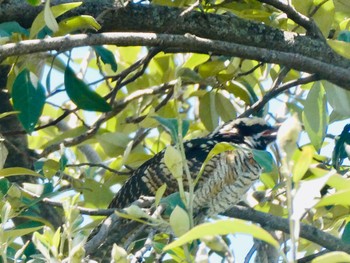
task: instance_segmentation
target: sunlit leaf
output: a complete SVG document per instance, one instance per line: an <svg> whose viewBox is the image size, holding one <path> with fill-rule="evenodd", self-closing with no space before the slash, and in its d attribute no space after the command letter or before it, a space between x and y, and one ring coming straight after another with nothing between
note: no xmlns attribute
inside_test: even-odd
<svg viewBox="0 0 350 263"><path fill-rule="evenodd" d="M305 104L304 111L302 115L302 118L305 129L310 139L313 146L318 150L321 148L324 138L325 138L328 121L327 107L326 102L325 91L323 87L320 82L315 82L306 99Z"/></svg>
<svg viewBox="0 0 350 263"><path fill-rule="evenodd" d="M51 159L49 159L45 161L43 167L43 173L46 178L50 179L60 170L60 166L59 162L56 161Z"/></svg>
<svg viewBox="0 0 350 263"><path fill-rule="evenodd" d="M21 236L29 234L38 230L42 228L44 226L40 226L38 227L28 228L18 229L14 229L6 231L5 230L3 234L5 239L9 240L10 239L14 239Z"/></svg>
<svg viewBox="0 0 350 263"><path fill-rule="evenodd" d="M160 201L162 198L165 192L167 187L166 183L165 183L160 187L159 187L155 195L155 205L158 206Z"/></svg>
<svg viewBox="0 0 350 263"><path fill-rule="evenodd" d="M0 169L2 169L6 161L8 155L8 151L5 145L4 140L0 135Z"/></svg>
<svg viewBox="0 0 350 263"><path fill-rule="evenodd" d="M71 3L67 3L51 7L51 11L53 15L54 19L61 15L72 9L76 8L82 4L82 2L75 2ZM34 38L45 26L44 11L41 11L37 16L33 22L31 27L30 34L30 38Z"/></svg>
<svg viewBox="0 0 350 263"><path fill-rule="evenodd" d="M220 220L213 222L209 223L205 223L197 226L190 230L179 238L168 245L164 247L164 251L183 245L197 239L207 236L217 235L238 234L236 233L252 235L255 238L260 239L272 245L277 248L279 247L279 243L265 230L258 226L242 220L236 219L229 219L225 220Z"/></svg>
<svg viewBox="0 0 350 263"><path fill-rule="evenodd" d="M12 90L12 96L14 109L20 112L18 116L24 128L28 133L32 132L42 113L43 108L46 100L44 88L35 75L25 68L21 73L19 73L14 82Z"/></svg>
<svg viewBox="0 0 350 263"><path fill-rule="evenodd" d="M319 199L321 194L320 193L321 190L332 175L335 174L335 170L328 172L325 176L310 180L304 180L299 182L299 186L296 191L293 198L292 202L293 206L292 219L299 221L303 215L313 207L315 206Z"/></svg>
<svg viewBox="0 0 350 263"><path fill-rule="evenodd" d="M200 101L199 108L199 116L200 118L207 130L212 131L218 126L219 122L219 117L216 109L215 100L215 93L213 92L207 92L205 95L199 98L199 103Z"/></svg>
<svg viewBox="0 0 350 263"><path fill-rule="evenodd" d="M78 78L70 67L67 67L64 75L64 79L66 91L71 100L81 109L91 111L107 112L111 110L111 106L97 93L90 89L90 87L82 80Z"/></svg>
<svg viewBox="0 0 350 263"><path fill-rule="evenodd" d="M31 170L25 168L19 167L12 167L10 168L5 168L0 170L0 177L18 176L19 175L29 175L41 177L43 176Z"/></svg>
<svg viewBox="0 0 350 263"><path fill-rule="evenodd" d="M344 252L340 251L333 251L317 257L311 261L313 262L311 263L337 263L350 262L350 255Z"/></svg>
<svg viewBox="0 0 350 263"><path fill-rule="evenodd" d="M211 149L203 163L199 172L194 182L194 184L195 186L198 182L205 168L205 167L208 163L214 156L226 151L231 151L237 149L235 148L237 147L232 144L225 142L221 142L216 144L215 145L212 149Z"/></svg>
<svg viewBox="0 0 350 263"><path fill-rule="evenodd" d="M180 151L171 145L167 147L164 154L164 162L167 167L173 176L177 179L181 179L183 175L183 167L182 156Z"/></svg>
<svg viewBox="0 0 350 263"><path fill-rule="evenodd" d="M120 263L126 263L128 262L127 258L128 254L125 250L125 249L121 247L116 244L113 244L113 247L111 253L111 260L112 258L113 262Z"/></svg>
<svg viewBox="0 0 350 263"><path fill-rule="evenodd" d="M223 121L226 122L231 120L235 118L236 116L236 111L233 105L230 100L223 95L219 92L217 92L215 98L215 103L217 112Z"/></svg>
<svg viewBox="0 0 350 263"><path fill-rule="evenodd" d="M184 234L189 230L190 226L189 216L185 210L179 206L176 206L172 213L171 214L169 220L170 225L173 231L176 236L180 236Z"/></svg>
<svg viewBox="0 0 350 263"><path fill-rule="evenodd" d="M100 24L91 16L85 15L80 15L82 16L78 16L70 17L61 21L58 25L59 29L57 31L54 35L57 36L65 35L74 32L78 30L87 29L93 29L97 31L101 28Z"/></svg>
<svg viewBox="0 0 350 263"><path fill-rule="evenodd" d="M314 150L312 146L306 146L296 153L294 159L294 163L292 173L294 182L297 182L301 180L307 171L313 159L313 156Z"/></svg>
<svg viewBox="0 0 350 263"><path fill-rule="evenodd" d="M327 42L330 47L339 54L344 57L348 59L350 59L349 48L350 50L350 43L348 42L341 41L339 40L327 39Z"/></svg>
<svg viewBox="0 0 350 263"><path fill-rule="evenodd" d="M336 175L332 175L327 182L327 183L330 187L334 188L339 191L342 190L350 189L350 179L345 178L342 176L338 174L334 174Z"/></svg>
<svg viewBox="0 0 350 263"><path fill-rule="evenodd" d="M341 190L336 192L336 193L325 196L321 199L317 205L317 207L332 205L337 205L350 206L350 189L344 189L346 190Z"/></svg>
<svg viewBox="0 0 350 263"><path fill-rule="evenodd" d="M54 32L58 31L58 24L50 8L50 0L46 0L45 2L44 11L44 20L46 25L50 30Z"/></svg>
<svg viewBox="0 0 350 263"><path fill-rule="evenodd" d="M10 112L5 112L0 114L0 119L3 118L4 118L11 115L19 114L21 112L17 111L8 111Z"/></svg>
<svg viewBox="0 0 350 263"><path fill-rule="evenodd" d="M312 18L316 23L318 27L321 31L323 35L327 38L332 26L334 20L335 10L333 1L327 1L323 2L323 0L314 0L314 6L318 6L317 10L315 14L313 14ZM324 18L327 17L327 19Z"/></svg>

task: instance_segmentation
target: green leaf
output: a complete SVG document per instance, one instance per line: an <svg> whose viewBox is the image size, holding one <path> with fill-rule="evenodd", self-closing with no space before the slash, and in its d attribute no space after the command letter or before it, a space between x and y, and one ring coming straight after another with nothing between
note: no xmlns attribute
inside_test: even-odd
<svg viewBox="0 0 350 263"><path fill-rule="evenodd" d="M114 72L116 72L118 67L116 62L114 54L109 50L108 49L103 47L104 46L94 46L94 49L97 55L100 57L104 64L109 64Z"/></svg>
<svg viewBox="0 0 350 263"><path fill-rule="evenodd" d="M62 21L58 24L59 28L59 30L53 35L58 36L60 36L65 35L78 30L87 29L93 29L97 31L101 28L100 24L91 16L87 15L82 15L80 16L76 16L68 18Z"/></svg>
<svg viewBox="0 0 350 263"><path fill-rule="evenodd" d="M67 67L65 71L64 78L65 85L66 91L71 100L76 104L78 108L85 110L92 111L107 112L111 110L111 106L101 96L90 89L85 83L85 82L78 78L70 67Z"/></svg>
<svg viewBox="0 0 350 263"><path fill-rule="evenodd" d="M269 152L261 150L252 149L253 157L256 162L264 169L264 172L268 173L272 171L274 167L274 163L272 155Z"/></svg>
<svg viewBox="0 0 350 263"><path fill-rule="evenodd" d="M38 227L27 228L19 229L15 229L6 231L5 230L3 234L5 239L7 240L12 239L14 239L21 236L26 235L41 229L44 226L40 226Z"/></svg>
<svg viewBox="0 0 350 263"><path fill-rule="evenodd" d="M186 233L190 228L190 222L189 217L187 213L184 209L177 205L171 214L169 220L170 225L173 231L176 236L180 236Z"/></svg>
<svg viewBox="0 0 350 263"><path fill-rule="evenodd" d="M113 244L113 247L111 253L112 262L121 263L125 263L129 262L127 258L128 258L128 254L125 250L125 249L121 247L116 244Z"/></svg>
<svg viewBox="0 0 350 263"><path fill-rule="evenodd" d="M6 178L2 178L1 180L0 178L0 191L1 195L5 195L10 187L10 183Z"/></svg>
<svg viewBox="0 0 350 263"><path fill-rule="evenodd" d="M311 145L303 147L301 151L297 151L294 158L294 162L292 174L293 174L293 181L296 182L300 181L303 177L307 171L313 159L314 148Z"/></svg>
<svg viewBox="0 0 350 263"><path fill-rule="evenodd" d="M29 3L30 5L37 6L41 4L41 0L26 0L28 4Z"/></svg>
<svg viewBox="0 0 350 263"><path fill-rule="evenodd" d="M235 118L236 116L236 111L231 101L222 94L218 92L217 91L215 98L215 104L217 112L220 116L223 121L226 122L227 122Z"/></svg>
<svg viewBox="0 0 350 263"><path fill-rule="evenodd" d="M343 130L340 135L341 136L336 136L335 141L335 146L333 150L332 157L332 163L334 168L338 169L340 165L341 165L345 158L349 158L345 148L347 146L350 144L350 124L348 124L344 126Z"/></svg>
<svg viewBox="0 0 350 263"><path fill-rule="evenodd" d="M179 179L181 179L183 175L183 169L182 156L180 151L171 145L169 145L166 149L164 155L164 162L166 166L174 177L174 178Z"/></svg>
<svg viewBox="0 0 350 263"><path fill-rule="evenodd" d="M350 222L347 222L347 223L342 234L341 239L344 242L348 244L350 244Z"/></svg>
<svg viewBox="0 0 350 263"><path fill-rule="evenodd" d="M335 9L333 1L328 1L318 0L314 0L314 5L318 7L316 12L312 17L313 21L314 20L324 36L327 38L330 31L331 30L334 19ZM324 18L327 17L327 19Z"/></svg>
<svg viewBox="0 0 350 263"><path fill-rule="evenodd" d="M334 174L336 175L332 175L327 182L327 183L331 188L335 188L338 191L343 190L350 189L350 179L347 179L338 174ZM326 173L329 171L323 170ZM316 168L314 169L318 169L320 168Z"/></svg>
<svg viewBox="0 0 350 263"><path fill-rule="evenodd" d="M50 0L46 0L45 2L44 13L44 20L47 27L53 32L59 31L58 30L58 24L50 8Z"/></svg>
<svg viewBox="0 0 350 263"><path fill-rule="evenodd" d="M51 159L49 159L45 161L42 170L43 168L43 173L46 178L50 179L60 170L60 166L59 162L56 161Z"/></svg>
<svg viewBox="0 0 350 263"><path fill-rule="evenodd" d="M9 36L14 32L23 34L27 36L29 36L29 34L28 30L27 30L21 26L20 25L19 23L15 21L10 21L12 22L8 22L0 23L0 33L0 37L5 36ZM6 34L7 35L3 35L1 32L5 32Z"/></svg>
<svg viewBox="0 0 350 263"><path fill-rule="evenodd" d="M204 125L208 131L212 131L218 126L219 122L219 117L216 109L215 100L215 93L213 92L207 92L205 95L199 98L199 116Z"/></svg>
<svg viewBox="0 0 350 263"><path fill-rule="evenodd" d="M89 204L93 204L96 207L105 207L110 201L113 197L113 195L111 191L110 190L108 185L102 184L90 178L86 178L84 181L83 189L82 190L84 197L84 201ZM98 198L96 198L96 195L98 195Z"/></svg>
<svg viewBox="0 0 350 263"><path fill-rule="evenodd" d="M180 208L185 209L185 205L182 200L178 191L174 193L169 195L161 199L160 204L164 204L166 205L166 209L163 214L169 216L172 212L177 206L182 207Z"/></svg>
<svg viewBox="0 0 350 263"><path fill-rule="evenodd" d="M0 177L18 176L19 175L30 175L34 176L43 177L43 176L31 170L25 168L19 167L12 167L10 168L5 168L0 170Z"/></svg>
<svg viewBox="0 0 350 263"><path fill-rule="evenodd" d="M155 206L158 206L166 190L167 186L167 185L165 182L161 187L160 186L156 192L155 197Z"/></svg>
<svg viewBox="0 0 350 263"><path fill-rule="evenodd" d="M218 60L209 61L198 66L198 73L204 78L206 78L217 75L218 73L226 68L225 63L225 61L223 60L218 59Z"/></svg>
<svg viewBox="0 0 350 263"><path fill-rule="evenodd" d="M349 51L350 47L350 43L338 40L327 39L327 44L336 52L340 55L348 59L350 59L350 55L348 51Z"/></svg>
<svg viewBox="0 0 350 263"><path fill-rule="evenodd" d="M181 78L182 82L201 82L202 80L201 76L198 73L191 69L184 67L183 67L178 70L177 69L176 76L177 78Z"/></svg>
<svg viewBox="0 0 350 263"><path fill-rule="evenodd" d="M337 39L341 41L348 42L350 42L350 31L348 30L344 30L340 32L339 33Z"/></svg>
<svg viewBox="0 0 350 263"><path fill-rule="evenodd" d="M266 231L260 227L252 224L246 221L241 220L237 219L229 219L225 220L218 220L214 222L201 224L188 231L187 233L183 235L178 239L168 245L164 247L164 251L169 250L174 248L185 244L197 239L207 236L219 235L236 234L238 233L251 235L255 238L260 239L272 245L278 249L279 245L277 241Z"/></svg>
<svg viewBox="0 0 350 263"><path fill-rule="evenodd" d="M35 75L25 68L21 73L19 73L14 82L12 90L12 96L14 109L20 112L18 116L25 130L29 133L33 131L35 126L41 115L46 100L44 88Z"/></svg>
<svg viewBox="0 0 350 263"><path fill-rule="evenodd" d="M333 251L335 252L330 252L320 256L312 260L312 263L335 263L350 262L350 255L344 252L338 251Z"/></svg>
<svg viewBox="0 0 350 263"><path fill-rule="evenodd" d="M207 164L214 156L226 151L228 151L236 149L236 147L232 144L225 142L221 142L216 144L215 145L208 154L202 165L200 170L194 182L194 184L195 186L198 182Z"/></svg>
<svg viewBox="0 0 350 263"><path fill-rule="evenodd" d="M11 115L17 114L21 113L18 111L8 111L10 112L1 113L0 115L0 119L3 118L4 118Z"/></svg>
<svg viewBox="0 0 350 263"><path fill-rule="evenodd" d="M328 123L328 117L326 101L325 91L323 87L320 82L315 82L307 97L305 101L304 110L302 114L302 118L305 129L310 139L312 144L315 148L315 149L319 151L321 147L325 137Z"/></svg>
<svg viewBox="0 0 350 263"><path fill-rule="evenodd" d="M61 15L72 9L76 8L82 4L82 2L75 2L73 3L68 3L55 6L51 7L51 11L53 15L54 19ZM45 26L44 11L41 11L37 16L33 22L31 27L30 34L30 38L34 38Z"/></svg>
<svg viewBox="0 0 350 263"><path fill-rule="evenodd" d="M59 161L59 169L60 171L64 171L65 168L68 162L68 159L65 154L63 155L62 155Z"/></svg>
<svg viewBox="0 0 350 263"><path fill-rule="evenodd" d="M166 130L171 135L173 142L177 143L178 141L178 120L175 118L165 118L157 116L152 117L157 120ZM182 120L182 136L184 137L186 134L189 128L190 122L187 120Z"/></svg>
<svg viewBox="0 0 350 263"><path fill-rule="evenodd" d="M346 190L342 190L330 195L325 196L318 202L316 206L318 207L332 205L337 205L350 206L350 189L344 189Z"/></svg>
<svg viewBox="0 0 350 263"><path fill-rule="evenodd" d="M254 102L254 98L252 97L250 92L244 84L240 82L236 81L233 80L233 81L228 82L227 81L225 89L226 88L228 92L232 93L235 97L240 99L240 100L244 101L246 105L252 105Z"/></svg>
<svg viewBox="0 0 350 263"><path fill-rule="evenodd" d="M350 109L349 105L350 97L350 91L339 87L329 82L325 81L324 80L323 84L326 91L326 95L328 103L332 106L333 110L332 114L334 111L343 116L347 118L350 114ZM349 51L350 47L346 48L346 53L349 54L348 49Z"/></svg>

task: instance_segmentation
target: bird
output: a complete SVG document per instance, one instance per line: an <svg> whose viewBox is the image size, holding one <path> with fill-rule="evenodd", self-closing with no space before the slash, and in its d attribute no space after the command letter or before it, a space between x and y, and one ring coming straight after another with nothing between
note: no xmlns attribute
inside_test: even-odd
<svg viewBox="0 0 350 263"><path fill-rule="evenodd" d="M242 196L259 177L262 168L254 159L251 150L265 150L268 145L276 139L277 132L278 128L270 125L262 118L253 117L251 118L238 118L223 124L205 137L192 139L184 142L184 149L187 163L192 179L196 178L209 152L213 149L215 145L221 142L229 143L239 147L232 150L226 151L215 156L207 163L201 176L194 190L194 207L197 210L206 209L209 216L223 212L238 202ZM110 203L108 208L124 208L143 196L155 196L156 192L161 185L166 184L166 189L164 197L178 191L178 183L167 167L164 161L165 148L140 166L124 184ZM185 176L183 177L185 190L188 190L188 184Z"/></svg>
<svg viewBox="0 0 350 263"><path fill-rule="evenodd" d="M235 146L230 149L213 156L206 164L200 177L194 189L193 208L193 215L199 219L195 221L199 223L205 218L222 213L239 202L252 185L257 181L262 171L262 167L255 161L252 150L266 150L267 146L276 139L278 128L270 125L262 118L253 117L251 118L238 118L223 124L204 137L192 139L184 142L183 146L187 163L192 179L196 178L209 153L218 143L225 142ZM123 185L109 204L108 208L119 209L126 208L142 196L154 196L161 185L166 184L165 196L178 192L178 182L168 168L164 160L166 147L140 166ZM113 231L107 237L108 241L104 240L93 253L100 259L104 257L105 252L111 250L110 245L114 243ZM88 238L93 245L95 237L100 230L102 225L109 226L111 222L107 219L94 229ZM188 183L185 174L183 180L184 190L188 192Z"/></svg>

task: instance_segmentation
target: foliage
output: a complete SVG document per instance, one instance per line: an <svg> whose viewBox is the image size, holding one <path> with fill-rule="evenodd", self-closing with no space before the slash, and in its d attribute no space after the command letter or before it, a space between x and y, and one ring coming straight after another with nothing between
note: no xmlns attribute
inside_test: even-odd
<svg viewBox="0 0 350 263"><path fill-rule="evenodd" d="M154 256L165 254L175 262L193 261L212 256L230 259L234 250L227 235L242 233L267 242L282 252L278 256L284 260L288 257L295 261L298 253L317 257L321 245L301 237L300 224L313 225L324 233L332 233L345 243L349 243L350 198L349 165L349 111L350 95L349 86L338 86L324 76L303 69L301 65L289 66L250 59L254 56L232 57L223 52L213 54L210 49L191 53L184 46L163 47L161 42L157 47L130 45L125 47L108 44L57 50L48 48L45 52L13 54L5 57L0 67L10 66L3 91L10 94L13 110L0 113L0 121L18 117L23 131L3 130L6 142L12 134L24 133L34 154L30 155L0 141L0 193L1 197L0 254L3 262L16 260L80 262L86 256L84 248L89 231L97 225L101 218L82 216L85 208L106 208L116 191L113 186L123 184L131 171L171 144L166 151L166 163L179 183L179 193L162 198L166 190L166 184L158 190L155 203L158 207L169 206L161 218L155 218L136 206L122 212L118 211L118 215L158 228L161 232L147 237L152 241L140 244L135 240L130 241L128 247L114 246L111 252L116 262L127 262L128 256L145 254L144 247L155 252L145 256L150 263ZM195 226L191 209L193 190L205 165L215 155L223 151L234 150L237 146L225 143L219 144L210 152L199 173L188 189L184 189L182 172L185 167L182 141L206 135L221 123L237 117L250 115L266 117L271 124L280 123L293 116L296 120L293 125L284 127L284 143L293 142L292 151L285 156L282 149L271 147L270 152L253 151L254 159L265 169L255 189L264 196L249 203L254 209L281 218L289 218L290 235L273 234L274 226L265 221L268 231L261 226L237 219L221 219ZM261 25L309 36L314 40L328 45L347 62L350 38L350 5L344 0L322 0L292 1L293 8L278 1L249 0L241 1L181 1L155 0L143 5L183 8L182 12L198 12L202 15L213 14L236 17L256 22L257 29ZM54 6L47 0L42 10L33 17L30 28L21 25L21 19L0 23L0 44L20 44L30 40L66 37L88 31L92 36L99 30L105 30L100 17L79 13L81 2L62 3ZM57 216L64 217L64 225L55 229L49 218L45 218L38 207L41 202L57 208ZM31 170L12 163L3 169L9 148L15 156L25 155L34 162ZM349 253L334 251L316 258L315 262L336 262L341 258L349 261ZM12 177L26 178L35 177L35 183L26 182L20 185L13 182ZM178 239L169 244L170 227ZM26 0L32 6L40 5L40 1ZM304 129L298 139L300 121ZM22 225L17 219L25 220Z"/></svg>

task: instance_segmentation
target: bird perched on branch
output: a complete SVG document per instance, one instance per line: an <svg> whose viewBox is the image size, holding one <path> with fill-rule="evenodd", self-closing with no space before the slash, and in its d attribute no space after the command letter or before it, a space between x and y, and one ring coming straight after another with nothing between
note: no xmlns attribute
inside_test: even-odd
<svg viewBox="0 0 350 263"><path fill-rule="evenodd" d="M184 149L187 163L191 177L196 178L210 151L220 142L226 142L235 146L230 150L221 152L208 161L194 189L193 212L200 220L204 217L218 214L224 212L239 202L243 196L259 177L262 169L253 157L252 150L265 150L268 144L276 140L277 129L267 124L262 118L238 118L222 125L206 137L194 139L184 142ZM178 191L178 182L169 170L164 160L165 149L139 167L120 189L110 204L108 208L125 208L142 196L154 196L159 188L163 183L167 185L164 195L169 195ZM111 224L110 217L90 234L89 240L91 241L85 248L91 252L91 256L102 259L107 251L111 251L111 245L116 242L114 235L120 231L108 230ZM187 176L183 176L184 190L188 190Z"/></svg>
<svg viewBox="0 0 350 263"><path fill-rule="evenodd" d="M217 143L224 142L231 143L239 147L234 150L224 152L215 156L207 163L198 183L195 188L194 208L200 209L204 208L208 210L207 214L211 215L223 212L238 202L242 196L259 177L262 169L258 163L254 160L252 152L248 149L265 150L268 144L275 140L277 129L268 125L262 118L240 118L224 124L211 133L206 137L194 139L184 142L184 146L185 154L191 177L195 179L200 169L208 154ZM167 167L164 161L164 150L157 154L138 168L122 187L110 204L108 208L124 208L136 200L141 196L154 196L158 188L165 183L167 186L165 196L178 191L178 183ZM184 175L185 190L188 184Z"/></svg>

